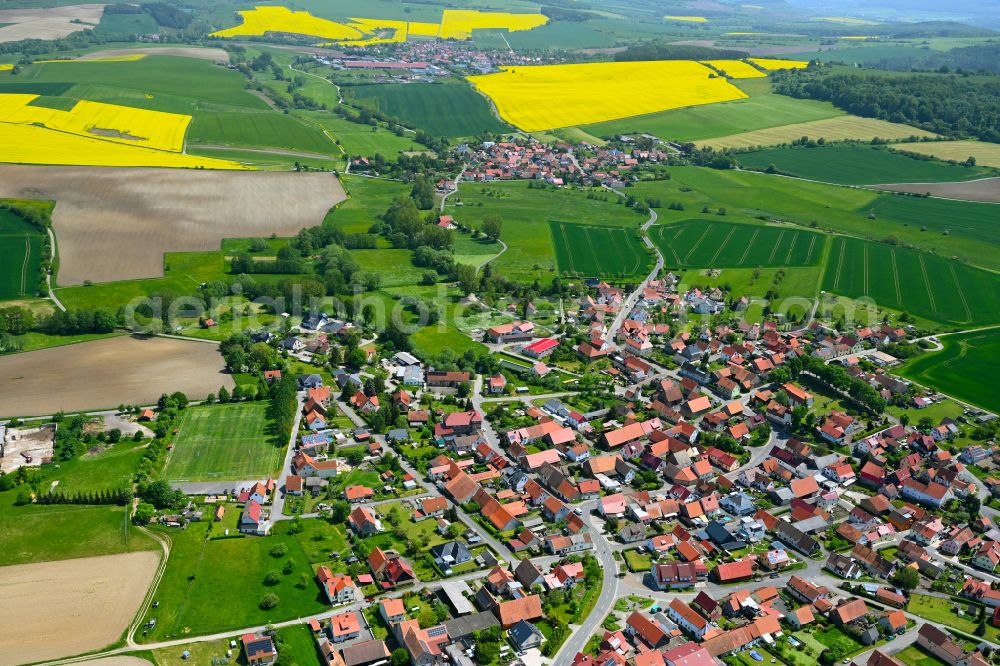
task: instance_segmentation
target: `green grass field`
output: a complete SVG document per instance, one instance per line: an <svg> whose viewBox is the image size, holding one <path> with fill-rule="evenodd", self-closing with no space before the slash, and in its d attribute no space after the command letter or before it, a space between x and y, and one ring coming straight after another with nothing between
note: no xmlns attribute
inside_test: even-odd
<svg viewBox="0 0 1000 666"><path fill-rule="evenodd" d="M315 127L292 115L279 114L268 110L254 113L241 110L197 114L188 131L188 141L194 144L202 144L257 148L273 148L339 156L340 152L335 144Z"/></svg>
<svg viewBox="0 0 1000 666"><path fill-rule="evenodd" d="M173 480L199 481L210 480L242 480L265 477L277 471L285 449L274 444L267 413L268 403L264 402L244 403L194 407L183 412L173 446L162 477Z"/></svg>
<svg viewBox="0 0 1000 666"><path fill-rule="evenodd" d="M946 663L926 652L916 645L911 645L906 648L893 655L896 658L909 666L944 666Z"/></svg>
<svg viewBox="0 0 1000 666"><path fill-rule="evenodd" d="M146 443L137 443L130 440L123 440L102 451L95 453L86 453L74 459L58 463L58 468L47 476L46 480L54 491L68 494L126 487L132 482L146 447ZM52 487L51 482L59 482Z"/></svg>
<svg viewBox="0 0 1000 666"><path fill-rule="evenodd" d="M683 268L738 268L804 266L817 265L821 260L827 239L822 235L792 227L739 224L709 220L691 220L675 224L654 226L650 230L650 239L661 249L667 266Z"/></svg>
<svg viewBox="0 0 1000 666"><path fill-rule="evenodd" d="M999 315L994 304L1000 303L1000 278L995 274L951 260L905 248L848 238L837 238L832 241L830 256L823 281L824 290L854 298L867 296L880 306L906 311L929 320L967 327L997 322Z"/></svg>
<svg viewBox="0 0 1000 666"><path fill-rule="evenodd" d="M122 507L69 505L35 505L15 506L17 489L0 493L0 541L5 545L0 551L0 566L77 558L153 549L157 546L151 539L132 528Z"/></svg>
<svg viewBox="0 0 1000 666"><path fill-rule="evenodd" d="M480 227L486 215L499 215L503 221L501 238L508 246L508 250L490 264L492 268L514 279L532 280L556 272L555 252L549 221L570 221L574 223L591 226L604 226L636 229L648 218L613 202L616 197L610 196L608 202L598 198L589 199L585 193L566 189L558 190L530 189L526 180L486 184L464 183L460 185L460 195L449 198L446 212L463 224ZM459 200L465 205L457 206Z"/></svg>
<svg viewBox="0 0 1000 666"><path fill-rule="evenodd" d="M315 123L328 131L348 156L373 156L380 153L388 159L396 159L401 152L425 150L425 147L413 141L413 134L408 133L403 136L398 136L384 127L375 127L351 122L333 114L315 111L300 111L296 113L305 120Z"/></svg>
<svg viewBox="0 0 1000 666"><path fill-rule="evenodd" d="M749 98L728 102L696 106L584 126L586 132L603 137L620 134L649 133L664 139L678 141L692 141L834 117L845 114L830 103L796 99L772 93L769 80L764 79L737 80L734 84L748 94Z"/></svg>
<svg viewBox="0 0 1000 666"><path fill-rule="evenodd" d="M893 237L899 242L945 256L952 256L992 270L1000 270L1000 228L996 225L997 207L989 204L879 193L864 189L844 187L752 172L691 167L671 168L672 180L637 183L631 191L636 198L659 197L665 204L675 200L691 210L726 208L728 219L736 221L757 221L759 216L876 240ZM663 223L690 218L690 213L664 209L659 211Z"/></svg>
<svg viewBox="0 0 1000 666"><path fill-rule="evenodd" d="M511 128L494 116L486 99L464 83L411 83L407 84L381 84L362 86L354 88L357 101L372 105L391 117L397 118L405 125L426 130L435 136L456 137L477 135L487 131L496 133L509 132Z"/></svg>
<svg viewBox="0 0 1000 666"><path fill-rule="evenodd" d="M816 148L775 148L739 154L737 158L742 166L766 170L772 164L780 172L811 180L850 185L893 183L946 182L969 180L991 176L995 170L981 167L966 167L935 160L922 160L908 157L881 147L862 145L833 145Z"/></svg>
<svg viewBox="0 0 1000 666"><path fill-rule="evenodd" d="M650 257L635 230L617 227L604 227L583 225L556 221L549 221L557 264L560 272L592 277L633 277L642 274L650 265Z"/></svg>
<svg viewBox="0 0 1000 666"><path fill-rule="evenodd" d="M278 524L268 538L238 536L224 539L221 524L203 522L190 524L186 530L162 530L171 539L172 547L165 573L155 593L160 608L151 610L148 617L157 617L157 626L140 640L150 641L219 632L310 615L329 608L313 578L313 569L296 537L287 534L287 523ZM278 605L268 611L259 607L260 600L267 592L279 596ZM264 579L271 570L279 573L280 581L274 586L264 585ZM286 553L279 557L271 556L271 550L279 545L286 547ZM289 573L283 573L287 563Z"/></svg>
<svg viewBox="0 0 1000 666"><path fill-rule="evenodd" d="M16 298L28 295L34 295L37 291L43 247L43 233L10 211L0 210L0 300L7 298Z"/></svg>
<svg viewBox="0 0 1000 666"><path fill-rule="evenodd" d="M348 199L340 204L328 214L324 223L331 223L343 229L345 233L367 233L370 227L377 221L375 217L386 212L395 197L408 195L410 188L406 184L383 180L377 180L360 176L345 176L340 180L348 194Z"/></svg>
<svg viewBox="0 0 1000 666"><path fill-rule="evenodd" d="M1000 327L986 330L954 335L943 336L939 339L944 346L943 350L924 355L910 361L897 372L902 375L919 383L933 387L957 398L995 412L1000 412L1000 399L993 387L993 379L1000 368Z"/></svg>

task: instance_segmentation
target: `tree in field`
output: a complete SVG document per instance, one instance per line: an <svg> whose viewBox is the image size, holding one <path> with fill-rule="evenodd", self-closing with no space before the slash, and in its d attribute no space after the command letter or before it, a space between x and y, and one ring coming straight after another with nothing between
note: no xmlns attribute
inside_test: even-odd
<svg viewBox="0 0 1000 666"><path fill-rule="evenodd" d="M477 272L476 267L466 264L460 263L456 265L456 276L460 289L466 296L476 291L478 285Z"/></svg>
<svg viewBox="0 0 1000 666"><path fill-rule="evenodd" d="M273 608L279 603L280 599L276 594L272 593L267 593L261 600L259 604L260 608L264 610L268 610Z"/></svg>
<svg viewBox="0 0 1000 666"><path fill-rule="evenodd" d="M482 230L485 235L492 240L499 240L503 223L501 217L496 215L489 215L484 217Z"/></svg>

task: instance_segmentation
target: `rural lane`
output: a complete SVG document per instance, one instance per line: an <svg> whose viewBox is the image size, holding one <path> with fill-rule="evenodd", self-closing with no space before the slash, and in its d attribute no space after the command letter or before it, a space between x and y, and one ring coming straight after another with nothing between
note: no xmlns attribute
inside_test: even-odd
<svg viewBox="0 0 1000 666"><path fill-rule="evenodd" d="M65 312L66 308L61 302L55 294L52 288L52 275L50 269L46 274L46 281L49 299L52 300L58 309ZM56 255L56 243L53 231L51 225L46 228L50 241L50 262L54 264Z"/></svg>

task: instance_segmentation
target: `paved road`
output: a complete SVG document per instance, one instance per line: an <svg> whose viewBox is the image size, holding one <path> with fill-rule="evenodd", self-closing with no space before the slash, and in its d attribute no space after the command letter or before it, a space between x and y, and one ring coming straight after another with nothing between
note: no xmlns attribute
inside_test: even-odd
<svg viewBox="0 0 1000 666"><path fill-rule="evenodd" d="M270 512L270 523L293 518L290 516L286 516L283 511L286 497L285 486L288 477L291 473L291 463L295 453L295 445L301 421L303 408L307 395L307 391L299 391L297 397L296 414L279 477L277 479Z"/></svg>
<svg viewBox="0 0 1000 666"><path fill-rule="evenodd" d="M617 334L624 322L626 317L630 314L644 291L651 281L655 280L659 273L664 268L664 259L660 252L650 240L646 232L650 226L657 221L657 212L650 208L650 218L641 228L643 242L651 249L653 249L657 257L656 264L651 272L626 299L609 328L606 339L612 341L616 338Z"/></svg>
<svg viewBox="0 0 1000 666"><path fill-rule="evenodd" d="M574 655L582 651L590 637L597 633L603 620L613 608L619 596L618 564L614 558L611 544L603 534L603 524L589 512L597 506L597 501L591 501L579 505L584 511L584 520L589 524L594 546L593 553L600 563L603 571L603 584L600 595L590 614L578 625L571 625L572 633L552 659L553 664L569 663Z"/></svg>

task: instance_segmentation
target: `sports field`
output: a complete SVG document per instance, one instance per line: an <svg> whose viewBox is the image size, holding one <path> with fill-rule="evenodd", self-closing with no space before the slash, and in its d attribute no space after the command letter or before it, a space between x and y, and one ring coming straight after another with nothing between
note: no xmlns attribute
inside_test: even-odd
<svg viewBox="0 0 1000 666"><path fill-rule="evenodd" d="M180 481L243 480L267 477L278 470L284 451L283 447L275 445L269 419L267 402L243 403L193 407L185 411L180 421L177 434L163 474L164 478Z"/></svg>
<svg viewBox="0 0 1000 666"><path fill-rule="evenodd" d="M994 388L995 378L1000 370L1000 327L974 332L940 337L944 350L917 357L898 370L900 374L919 383L936 388L959 399L979 406L994 412L1000 412L1000 396Z"/></svg>
<svg viewBox="0 0 1000 666"><path fill-rule="evenodd" d="M650 239L661 249L667 266L682 268L742 268L784 266L805 266L819 264L828 238L816 233L805 231L793 226L786 227L728 223L708 220L691 220L675 224L654 226L650 230Z"/></svg>
<svg viewBox="0 0 1000 666"><path fill-rule="evenodd" d="M591 226L557 221L549 221L557 264L560 271L590 277L633 277L644 273L650 264L650 259L635 229Z"/></svg>
<svg viewBox="0 0 1000 666"><path fill-rule="evenodd" d="M29 224L16 215L6 210L0 210L0 299L15 298L26 295L35 295L40 274L43 235L37 228Z"/></svg>
<svg viewBox="0 0 1000 666"><path fill-rule="evenodd" d="M929 320L965 327L996 323L1000 317L997 306L1000 301L1000 278L995 274L938 256L886 244L841 237L833 240L822 284L824 290L853 298L868 297L878 306L907 312Z"/></svg>
<svg viewBox="0 0 1000 666"><path fill-rule="evenodd" d="M906 139L912 137L934 137L932 133L907 125L893 123L877 119L847 115L832 118L779 126L725 136L719 136L695 142L702 147L711 147L715 149L734 148L747 148L787 143L804 136L813 139L823 138L827 141L855 140L868 141L874 138L889 139Z"/></svg>
<svg viewBox="0 0 1000 666"><path fill-rule="evenodd" d="M799 147L774 148L739 154L737 158L742 166L761 169L774 165L779 172L803 178L833 183L855 185L893 183L920 183L961 181L982 178L994 174L993 170L981 167L966 167L935 160L916 159L879 147L867 145L833 145L813 148Z"/></svg>
<svg viewBox="0 0 1000 666"><path fill-rule="evenodd" d="M586 131L597 136L607 137L619 134L649 133L666 140L691 141L841 116L845 113L829 103L811 100L803 100L772 94L770 81L764 78L738 80L735 84L750 97L727 102L677 109L585 126Z"/></svg>
<svg viewBox="0 0 1000 666"><path fill-rule="evenodd" d="M477 135L485 132L498 133L509 132L511 128L494 116L486 99L466 85L458 84L411 83L407 84L382 84L354 87L356 98L362 102L369 100L382 112L408 126L425 130L436 136L457 137Z"/></svg>

